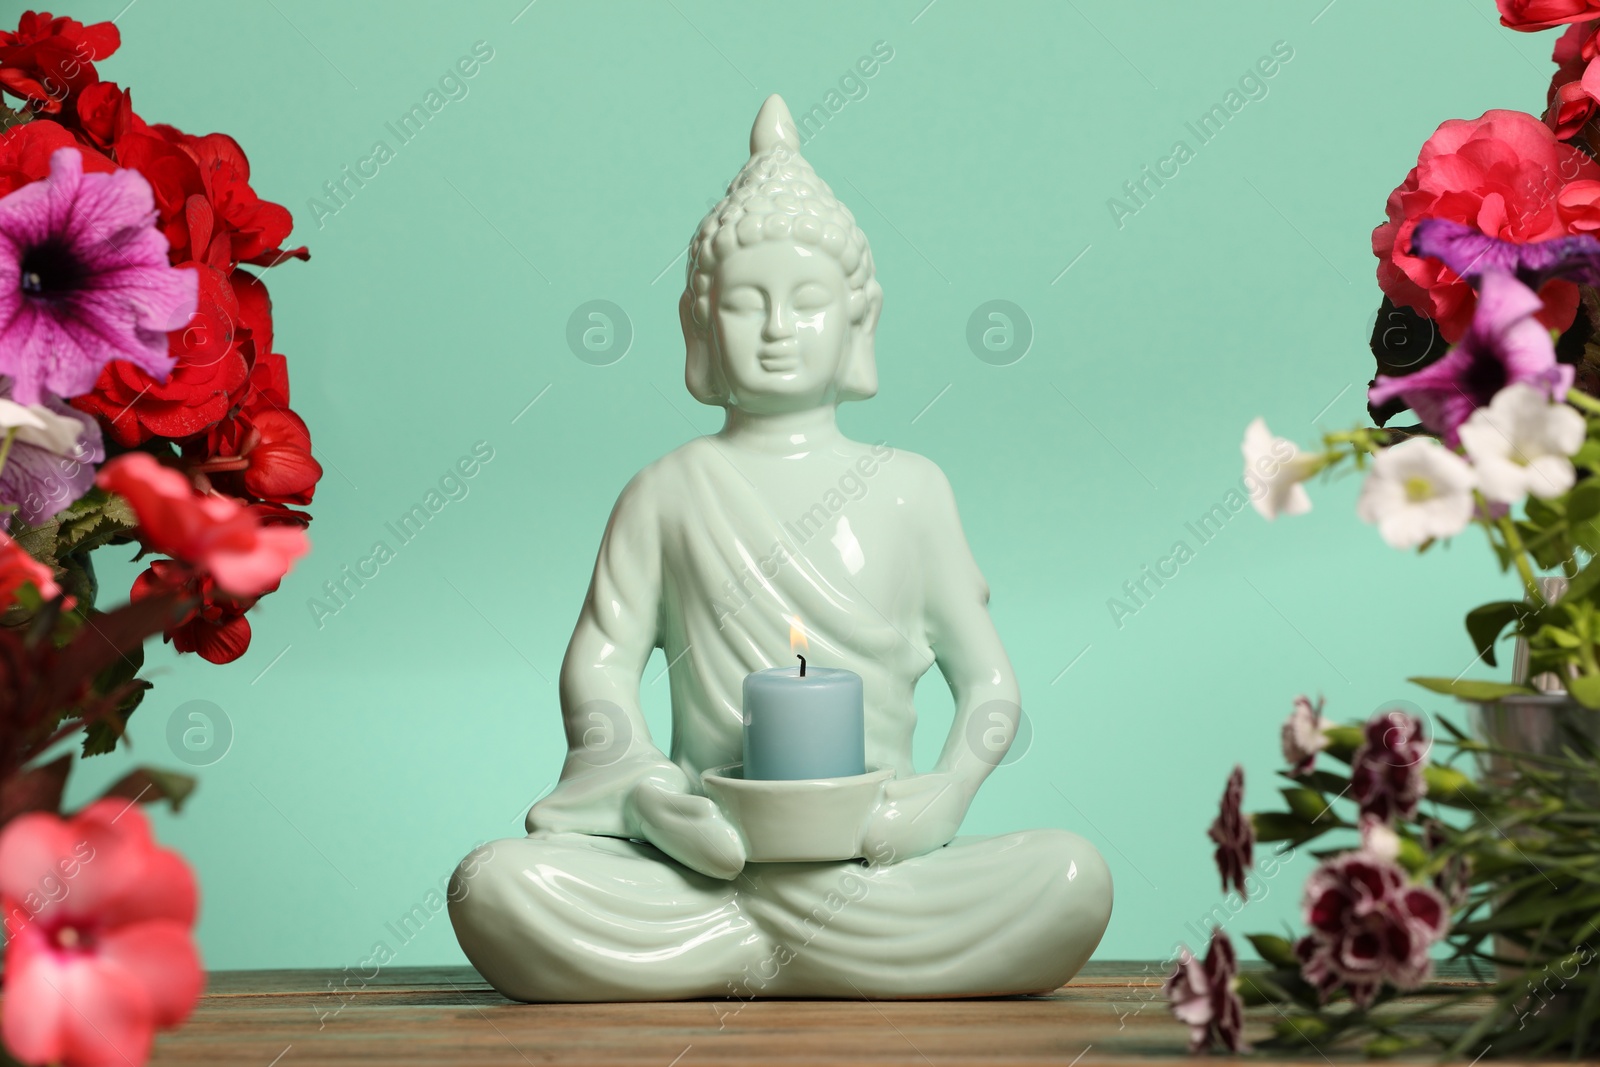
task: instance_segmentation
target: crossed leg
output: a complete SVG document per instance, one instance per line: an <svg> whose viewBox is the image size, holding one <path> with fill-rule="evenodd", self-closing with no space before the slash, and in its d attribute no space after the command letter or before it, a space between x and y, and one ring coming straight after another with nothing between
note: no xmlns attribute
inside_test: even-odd
<svg viewBox="0 0 1600 1067"><path fill-rule="evenodd" d="M933 853L884 867L859 862L750 864L730 882L684 868L647 843L569 833L542 833L494 842L465 859L452 881L450 912L459 941L474 967L507 998L533 1002L673 1000L703 997L950 997L1046 992L1064 983L1089 959L1109 920L1113 895L1109 870L1092 844L1064 830L1040 829L990 837L960 837Z"/></svg>

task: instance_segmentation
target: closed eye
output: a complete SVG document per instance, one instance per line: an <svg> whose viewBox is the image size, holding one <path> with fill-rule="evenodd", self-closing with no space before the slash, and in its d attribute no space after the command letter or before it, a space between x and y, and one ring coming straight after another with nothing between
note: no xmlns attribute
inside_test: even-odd
<svg viewBox="0 0 1600 1067"><path fill-rule="evenodd" d="M815 283L809 283L800 287L794 294L794 305L797 310L804 311L811 311L820 310L827 307L832 301L832 295L826 286Z"/></svg>
<svg viewBox="0 0 1600 1067"><path fill-rule="evenodd" d="M723 310L730 312L759 312L765 309L765 300L763 294L753 286L739 286L725 291L722 295L718 306Z"/></svg>

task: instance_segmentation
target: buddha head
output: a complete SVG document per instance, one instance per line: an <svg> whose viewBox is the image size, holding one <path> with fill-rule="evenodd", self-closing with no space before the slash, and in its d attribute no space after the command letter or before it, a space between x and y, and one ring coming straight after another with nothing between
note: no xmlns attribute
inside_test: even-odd
<svg viewBox="0 0 1600 1067"><path fill-rule="evenodd" d="M761 108L750 136L751 157L728 187L727 194L703 219L688 252L688 283L678 305L686 346L686 385L702 403L766 414L799 411L873 396L878 388L872 340L882 301L867 240L852 216L800 154L797 129L781 97L773 94Z"/></svg>

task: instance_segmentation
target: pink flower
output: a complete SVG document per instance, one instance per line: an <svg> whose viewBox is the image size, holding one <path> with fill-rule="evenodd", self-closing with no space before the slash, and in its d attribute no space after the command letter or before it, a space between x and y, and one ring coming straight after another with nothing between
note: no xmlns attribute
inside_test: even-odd
<svg viewBox="0 0 1600 1067"><path fill-rule="evenodd" d="M98 800L69 821L44 812L19 815L0 834L0 906L4 909L7 937L0 1024L8 1050L26 1063L62 1063L70 1067L127 1067L147 1060L155 1030L175 1027L187 1017L202 990L203 974L191 933L198 901L194 876L178 854L153 842L144 813L125 800Z"/></svg>
<svg viewBox="0 0 1600 1067"><path fill-rule="evenodd" d="M92 390L102 367L113 359L125 359L154 375L165 375L172 366L166 333L184 326L196 311L198 280L194 271L173 269L168 262L168 241L155 226L154 202L148 182L134 170L84 174L81 150L61 147L51 155L51 175L0 198L0 372L13 378L12 398L23 405L38 404L46 391L65 398Z"/></svg>
<svg viewBox="0 0 1600 1067"><path fill-rule="evenodd" d="M1600 3L1595 0L1496 0L1503 27L1525 32L1533 32L1551 28L1558 25L1580 22L1600 16Z"/></svg>
<svg viewBox="0 0 1600 1067"><path fill-rule="evenodd" d="M1376 714L1365 726L1365 740L1352 757L1351 795L1358 803L1362 814L1369 813L1386 822L1415 817L1421 797L1427 793L1423 766L1431 744L1425 736L1421 719L1397 711Z"/></svg>
<svg viewBox="0 0 1600 1067"><path fill-rule="evenodd" d="M1600 236L1600 181L1577 181L1565 186L1557 196L1557 208L1569 233Z"/></svg>
<svg viewBox="0 0 1600 1067"><path fill-rule="evenodd" d="M1281 729L1281 741L1284 758L1295 774L1303 774L1313 769L1317 754L1325 748L1327 743L1324 733L1325 723L1321 715L1323 701L1320 697L1315 706L1303 695L1295 698L1293 710Z"/></svg>
<svg viewBox="0 0 1600 1067"><path fill-rule="evenodd" d="M1328 859L1307 879L1303 899L1303 917L1311 932L1296 945L1304 979L1324 998L1343 988L1359 1008L1369 1006L1385 983L1405 991L1420 986L1431 974L1430 946L1447 933L1450 921L1444 899L1433 887L1411 884L1402 869L1391 861L1364 849Z"/></svg>
<svg viewBox="0 0 1600 1067"><path fill-rule="evenodd" d="M1557 67L1548 91L1545 121L1562 141L1569 141L1587 124L1600 97L1600 69L1593 69L1597 46L1594 23L1571 25L1556 42L1552 55Z"/></svg>
<svg viewBox="0 0 1600 1067"><path fill-rule="evenodd" d="M1419 219L1436 216L1467 224L1492 237L1520 244L1567 234L1556 207L1557 196L1568 182L1600 179L1600 166L1577 149L1559 141L1546 124L1523 112L1492 109L1476 120L1450 120L1440 125L1421 149L1418 162L1401 185L1390 194L1386 208L1388 221L1373 230L1372 248L1379 261L1376 275L1383 292L1397 305L1408 306L1436 321L1444 338L1453 343L1461 338L1471 321L1476 300L1469 285L1439 261L1411 255L1411 233ZM1538 290L1543 304L1538 320L1547 328L1564 329L1572 323L1578 306L1578 289L1572 282L1556 278Z"/></svg>
<svg viewBox="0 0 1600 1067"><path fill-rule="evenodd" d="M0 530L0 612L16 600L16 591L25 584L32 584L42 598L48 600L60 595L61 591L54 578L50 568L36 560L14 540Z"/></svg>
<svg viewBox="0 0 1600 1067"><path fill-rule="evenodd" d="M1254 828L1242 810L1244 779L1242 767L1236 765L1227 781L1218 816L1208 831L1208 836L1216 843L1215 858L1222 880L1222 887L1225 893L1233 885L1242 896L1248 896L1245 883L1245 874L1253 865Z"/></svg>
<svg viewBox="0 0 1600 1067"><path fill-rule="evenodd" d="M1219 927L1213 927L1211 943L1203 965L1183 946L1175 972L1167 977L1163 988L1173 1015L1190 1027L1190 1051L1197 1054L1217 1045L1236 1053L1251 1051L1242 1036L1243 1002L1236 989L1238 969L1237 957L1231 942Z"/></svg>
<svg viewBox="0 0 1600 1067"><path fill-rule="evenodd" d="M258 596L275 588L294 560L309 551L308 541L302 529L280 525L263 525L257 515L239 502L225 496L195 493L184 475L164 466L146 452L130 452L104 465L96 479L98 486L126 497L138 517L140 538L152 549L170 556L213 578L218 588L236 596Z"/></svg>

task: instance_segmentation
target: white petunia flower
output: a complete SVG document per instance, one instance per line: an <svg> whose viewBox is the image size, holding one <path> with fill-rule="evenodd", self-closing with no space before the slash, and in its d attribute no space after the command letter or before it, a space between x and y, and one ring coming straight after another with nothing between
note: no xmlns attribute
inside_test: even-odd
<svg viewBox="0 0 1600 1067"><path fill-rule="evenodd" d="M1465 460L1430 438L1416 436L1379 452L1357 503L1357 513L1362 520L1377 525L1385 541L1395 548L1412 548L1434 538L1449 537L1463 530L1473 516L1475 473Z"/></svg>
<svg viewBox="0 0 1600 1067"><path fill-rule="evenodd" d="M82 423L72 418L60 415L43 405L25 406L0 396L0 440L11 430L16 430L15 442L33 445L59 455L72 455L82 430Z"/></svg>
<svg viewBox="0 0 1600 1067"><path fill-rule="evenodd" d="M1542 391L1524 383L1516 383L1497 392L1488 406L1477 409L1459 429L1460 440L1476 468L1480 490L1491 501L1513 505L1529 495L1547 499L1561 495L1573 487L1576 475L1570 458L1583 444L1586 431L1584 416L1565 403L1551 403Z"/></svg>
<svg viewBox="0 0 1600 1067"><path fill-rule="evenodd" d="M1315 473L1314 458L1303 456L1292 442L1272 434L1261 417L1248 424L1241 448L1245 463L1244 480L1250 488L1251 503L1264 518L1271 520L1280 514L1297 515L1311 510L1311 502L1302 482Z"/></svg>

